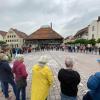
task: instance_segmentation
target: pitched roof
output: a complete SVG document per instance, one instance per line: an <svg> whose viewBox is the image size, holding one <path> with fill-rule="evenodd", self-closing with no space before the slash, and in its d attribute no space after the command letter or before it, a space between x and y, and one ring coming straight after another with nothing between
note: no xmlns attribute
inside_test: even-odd
<svg viewBox="0 0 100 100"><path fill-rule="evenodd" d="M29 35L28 39L63 39L63 37L56 32L50 27L43 27L34 32L30 35Z"/></svg>
<svg viewBox="0 0 100 100"><path fill-rule="evenodd" d="M86 27L82 29L77 32L74 36L75 37L79 35L83 35L84 33L88 33L88 27Z"/></svg>
<svg viewBox="0 0 100 100"><path fill-rule="evenodd" d="M0 35L2 35L3 37L8 33L4 31L0 31Z"/></svg>
<svg viewBox="0 0 100 100"><path fill-rule="evenodd" d="M26 38L29 36L25 35L27 34L16 29L10 28L21 38L27 39Z"/></svg>

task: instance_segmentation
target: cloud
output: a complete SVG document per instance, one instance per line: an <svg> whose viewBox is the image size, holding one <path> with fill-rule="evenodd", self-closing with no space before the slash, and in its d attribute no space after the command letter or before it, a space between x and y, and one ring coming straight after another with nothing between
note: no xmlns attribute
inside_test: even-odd
<svg viewBox="0 0 100 100"><path fill-rule="evenodd" d="M32 33L32 32L41 27L41 25L47 25L51 23L52 21L53 25L53 28L59 33L64 36L70 35L71 34L75 34L77 31L86 26L93 20L97 18L100 14L100 0L63 0L0 0L0 29L5 30L9 30L9 28L14 27L19 29L27 33L28 34Z"/></svg>

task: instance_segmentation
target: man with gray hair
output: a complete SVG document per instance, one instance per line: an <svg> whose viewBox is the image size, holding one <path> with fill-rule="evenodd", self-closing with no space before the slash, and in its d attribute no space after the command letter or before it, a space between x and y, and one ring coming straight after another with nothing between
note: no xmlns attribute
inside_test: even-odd
<svg viewBox="0 0 100 100"><path fill-rule="evenodd" d="M58 74L58 78L60 82L61 92L61 100L77 100L77 97L78 87L77 87L80 82L80 76L78 72L73 70L73 59L69 57L68 56L65 60L66 69L62 68L62 70L61 68Z"/></svg>

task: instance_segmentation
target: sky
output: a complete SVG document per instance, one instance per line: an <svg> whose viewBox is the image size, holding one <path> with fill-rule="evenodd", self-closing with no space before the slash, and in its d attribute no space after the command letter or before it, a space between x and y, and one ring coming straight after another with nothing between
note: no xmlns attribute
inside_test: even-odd
<svg viewBox="0 0 100 100"><path fill-rule="evenodd" d="M70 35L74 35L77 31L89 25L92 21L97 19L100 14L100 0L0 0L0 30L4 31L8 31L11 28L15 28L29 35L44 25L50 25L51 22L52 24L52 26L54 30L64 37L66 37Z"/></svg>

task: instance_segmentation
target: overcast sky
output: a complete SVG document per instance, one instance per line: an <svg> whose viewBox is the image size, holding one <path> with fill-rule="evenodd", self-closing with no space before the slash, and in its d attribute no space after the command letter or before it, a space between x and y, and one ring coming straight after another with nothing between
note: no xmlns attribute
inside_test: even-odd
<svg viewBox="0 0 100 100"><path fill-rule="evenodd" d="M53 25L53 29L63 36L65 37L69 35L74 34L79 30L82 28L86 27L89 24L94 20L98 19L97 18L100 14L100 0L0 0L0 30L7 31L11 28L15 28L24 32L28 34L30 34L39 28L44 25L50 25L51 21Z"/></svg>

